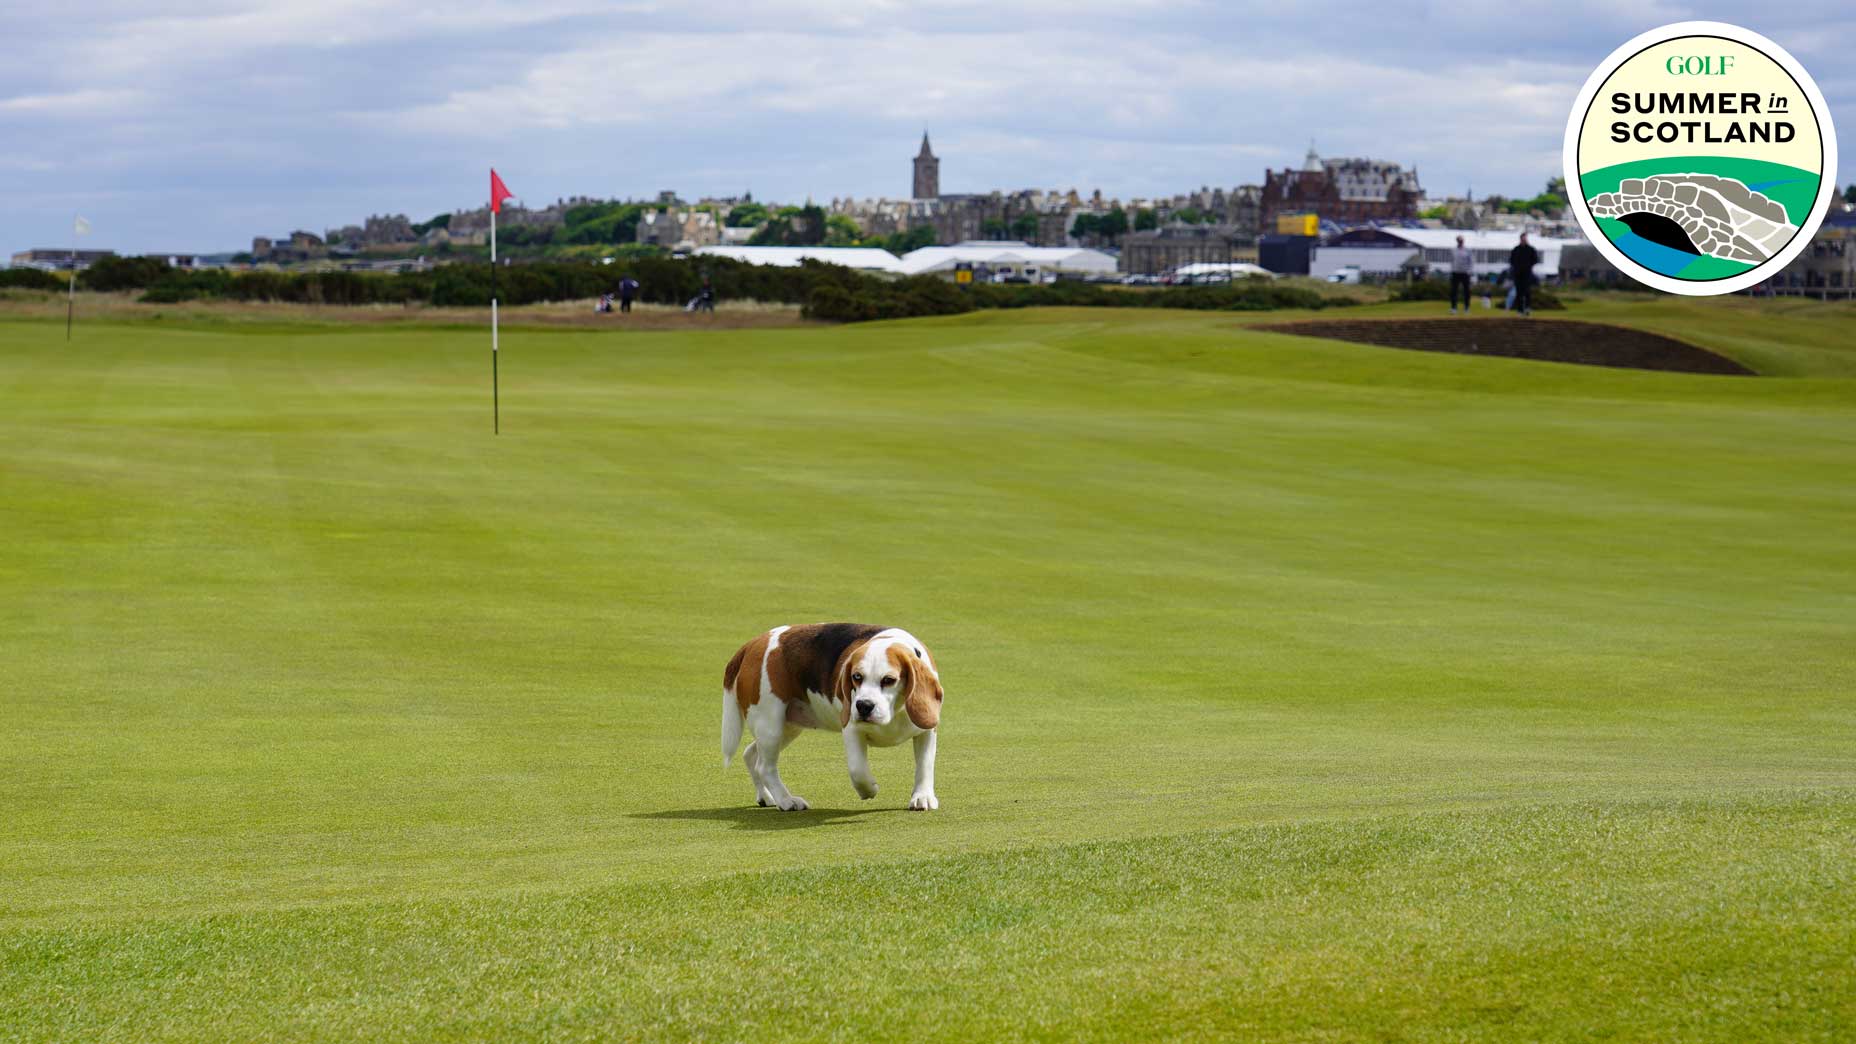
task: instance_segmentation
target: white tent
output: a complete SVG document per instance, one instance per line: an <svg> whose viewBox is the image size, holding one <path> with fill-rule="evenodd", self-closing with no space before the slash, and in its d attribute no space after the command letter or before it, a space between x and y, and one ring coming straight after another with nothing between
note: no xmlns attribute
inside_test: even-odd
<svg viewBox="0 0 1856 1044"><path fill-rule="evenodd" d="M903 272L903 262L888 251L875 248L758 246L706 246L695 250L694 255L724 257L752 264L793 267L808 259L855 269L888 272Z"/></svg>
<svg viewBox="0 0 1856 1044"><path fill-rule="evenodd" d="M1253 276L1274 277L1274 273L1255 264L1243 262L1195 262L1178 267L1173 274L1177 277L1188 280L1203 281L1210 279L1240 279Z"/></svg>
<svg viewBox="0 0 1856 1044"><path fill-rule="evenodd" d="M951 246L924 247L908 253L901 259L904 272L910 275L951 271L962 263L985 268L994 273L1037 279L1062 275L1094 276L1113 275L1118 268L1115 257L1098 250L1072 247L1033 247L1021 241L969 241Z"/></svg>

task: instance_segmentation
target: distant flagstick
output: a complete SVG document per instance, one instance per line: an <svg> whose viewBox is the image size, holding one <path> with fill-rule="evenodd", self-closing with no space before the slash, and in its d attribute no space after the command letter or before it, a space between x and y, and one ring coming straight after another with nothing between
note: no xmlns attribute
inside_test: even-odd
<svg viewBox="0 0 1856 1044"><path fill-rule="evenodd" d="M499 349L498 340L498 302L496 282L496 218L504 199L514 198L492 167L490 173L490 272L492 287L492 363L493 385L493 434L500 434L500 404L498 366Z"/></svg>
<svg viewBox="0 0 1856 1044"><path fill-rule="evenodd" d="M67 341L71 340L74 311L74 295L77 276L76 257L77 252L76 237L81 237L90 231L89 222L81 216L76 216L74 222L74 235L70 258L70 277L68 287L67 318Z"/></svg>
<svg viewBox="0 0 1856 1044"><path fill-rule="evenodd" d="M498 366L499 353L498 330L499 325L496 262L496 217L499 209L493 198L490 219L490 276L492 287L492 359L493 381L493 434L500 435L500 404Z"/></svg>

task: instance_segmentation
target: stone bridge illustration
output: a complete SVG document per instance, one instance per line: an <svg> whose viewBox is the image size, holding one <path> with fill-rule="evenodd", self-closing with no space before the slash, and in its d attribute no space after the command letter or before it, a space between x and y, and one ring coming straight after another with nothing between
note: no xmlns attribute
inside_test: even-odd
<svg viewBox="0 0 1856 1044"><path fill-rule="evenodd" d="M1639 179L1624 179L1616 192L1599 194L1587 201L1593 216L1619 219L1641 237L1682 251L1758 265L1779 251L1797 232L1783 206L1737 180L1699 173L1670 173Z"/></svg>

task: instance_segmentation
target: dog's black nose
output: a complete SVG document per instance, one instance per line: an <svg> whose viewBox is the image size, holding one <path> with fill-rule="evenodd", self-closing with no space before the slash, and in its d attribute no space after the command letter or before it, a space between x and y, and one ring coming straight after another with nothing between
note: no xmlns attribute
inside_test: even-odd
<svg viewBox="0 0 1856 1044"><path fill-rule="evenodd" d="M868 719L876 706L873 700L865 699L861 699L855 702L855 708L860 718Z"/></svg>

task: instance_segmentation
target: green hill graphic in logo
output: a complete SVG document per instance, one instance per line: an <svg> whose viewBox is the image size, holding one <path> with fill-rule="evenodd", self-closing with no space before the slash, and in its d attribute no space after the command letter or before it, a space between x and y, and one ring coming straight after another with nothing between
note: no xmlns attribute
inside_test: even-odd
<svg viewBox="0 0 1856 1044"><path fill-rule="evenodd" d="M1749 271L1781 252L1799 232L1819 194L1820 178L1816 173L1776 163L1733 157L1691 156L1620 163L1581 175L1579 188L1605 237L1630 259L1661 275L1688 280L1717 280Z"/></svg>

